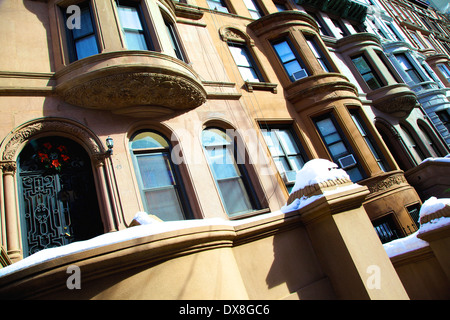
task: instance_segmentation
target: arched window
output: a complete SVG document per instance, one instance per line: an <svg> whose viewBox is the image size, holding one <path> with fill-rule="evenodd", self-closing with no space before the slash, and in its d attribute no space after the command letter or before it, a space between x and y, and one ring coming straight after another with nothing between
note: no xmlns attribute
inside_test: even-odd
<svg viewBox="0 0 450 320"><path fill-rule="evenodd" d="M223 129L211 127L205 129L202 134L202 143L206 153L209 165L211 169L224 206L227 214L231 217L251 212L251 211L258 210L260 206L258 202L251 184L243 160L242 162L243 155L238 153L238 147L231 137Z"/></svg>
<svg viewBox="0 0 450 320"><path fill-rule="evenodd" d="M433 157L440 157L445 155L440 151L438 146L435 142L435 140L434 136L430 131L430 130L426 124L422 123L418 123L418 127L419 127L425 139L424 142L427 146L429 151Z"/></svg>
<svg viewBox="0 0 450 320"><path fill-rule="evenodd" d="M137 132L130 140L130 146L136 175L141 193L142 198L146 212L157 216L164 221L183 220L191 217L190 208L181 180L180 173L176 165L174 165L171 159L171 146L168 140L158 133L149 130Z"/></svg>
<svg viewBox="0 0 450 320"><path fill-rule="evenodd" d="M401 128L403 132L408 147L413 157L416 162L418 165L421 161L425 160L426 157L421 148L416 141L411 133L404 125L400 125Z"/></svg>
<svg viewBox="0 0 450 320"><path fill-rule="evenodd" d="M22 232L23 254L25 257L44 249L65 245L75 241L87 240L103 233L104 229L101 218L90 158L84 149L77 143L69 139L61 137L44 137L30 141L21 152L18 159L18 187L20 212Z"/></svg>

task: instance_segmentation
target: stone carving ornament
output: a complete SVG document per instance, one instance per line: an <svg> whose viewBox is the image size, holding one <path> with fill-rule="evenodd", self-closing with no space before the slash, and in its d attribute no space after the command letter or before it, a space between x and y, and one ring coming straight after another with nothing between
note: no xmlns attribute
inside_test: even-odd
<svg viewBox="0 0 450 320"><path fill-rule="evenodd" d="M73 86L65 90L62 94L64 100L68 103L82 107L115 111L126 114L126 108L141 107L147 107L149 113L152 113L152 107L162 107L172 110L180 110L191 109L199 106L206 101L206 94L203 89L202 86L187 78L177 75L171 75L146 72L128 72L108 75L86 81L78 85Z"/></svg>
<svg viewBox="0 0 450 320"><path fill-rule="evenodd" d="M2 161L8 162L9 161L15 161L17 152L21 145L26 141L32 139L35 135L47 132L62 132L77 137L84 142L85 146L89 149L89 153L94 155L97 154L102 154L101 149L94 136L82 128L75 124L55 119L40 119L24 126L11 133L9 137L6 138L4 142L5 144L2 156Z"/></svg>

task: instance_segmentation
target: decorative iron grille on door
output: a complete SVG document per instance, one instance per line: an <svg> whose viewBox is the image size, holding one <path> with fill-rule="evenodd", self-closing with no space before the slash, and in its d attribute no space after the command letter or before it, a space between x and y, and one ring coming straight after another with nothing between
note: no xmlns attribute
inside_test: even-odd
<svg viewBox="0 0 450 320"><path fill-rule="evenodd" d="M19 191L21 195L20 202L22 234L25 257L43 249L60 246L76 241L89 239L103 232L91 166L89 157L82 147L71 140L60 137L50 137L32 140L19 155Z"/></svg>

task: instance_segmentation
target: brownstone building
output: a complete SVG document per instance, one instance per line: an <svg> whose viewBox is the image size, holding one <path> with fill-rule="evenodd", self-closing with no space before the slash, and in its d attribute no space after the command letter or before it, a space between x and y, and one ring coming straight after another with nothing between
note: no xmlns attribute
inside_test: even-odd
<svg viewBox="0 0 450 320"><path fill-rule="evenodd" d="M376 235L385 227L400 237L417 229L418 216L413 216L423 202L403 172L417 166L411 141L405 146L392 128L402 126L412 131L418 120L431 140L420 144L424 157L446 156L449 148L437 129L427 120L417 95L401 77L384 53L383 42L374 33L345 29L348 25L359 26L367 18L367 5L347 0L336 2L350 6L344 15L309 1L243 1L97 0L83 1L67 0L30 1L5 1L0 4L0 25L4 31L0 49L1 163L1 246L13 263L43 250L93 238L102 234L133 230L130 225L137 212L145 212L165 221L186 221L186 227L114 244L46 261L2 278L13 297L58 297L64 290L67 264L74 263L81 267L92 286L78 294L78 298L330 298L408 298ZM326 158L345 170L357 187L324 197L316 204L285 216L276 214L286 203L297 173L309 159ZM371 291L365 280L370 265L378 265L386 276L380 290ZM212 218L219 218L224 223L194 224ZM300 276L292 266L305 270ZM335 25L332 34L326 21ZM108 279L97 272L105 269ZM338 36L341 19L346 19Z"/></svg>

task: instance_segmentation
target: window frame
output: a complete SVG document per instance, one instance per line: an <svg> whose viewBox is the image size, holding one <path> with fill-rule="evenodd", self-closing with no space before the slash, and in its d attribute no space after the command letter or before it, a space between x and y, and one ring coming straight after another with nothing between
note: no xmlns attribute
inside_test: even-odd
<svg viewBox="0 0 450 320"><path fill-rule="evenodd" d="M239 73L244 81L249 82L265 82L265 79L263 75L259 69L258 65L246 43L244 42L240 42L236 41L228 40L227 45L233 58L233 60L238 69ZM239 48L244 52L248 62L249 62L250 66L247 66L239 65L235 58L234 54L230 47ZM252 80L248 80L246 79L241 71L241 68L245 68L254 71L254 73L258 79L258 81Z"/></svg>
<svg viewBox="0 0 450 320"><path fill-rule="evenodd" d="M271 46L274 51L286 74L291 82L294 82L308 77L313 74L308 69L304 61L297 50L289 36L284 36L270 41ZM287 68L286 69L286 64L293 62L296 61L301 68L306 72L306 76L296 80L293 76L294 73L290 74ZM278 51L275 46L285 41L294 57L295 58L284 62L283 61Z"/></svg>
<svg viewBox="0 0 450 320"><path fill-rule="evenodd" d="M381 78L375 70L372 65L369 61L364 53L360 53L351 57L350 58L353 64L353 65L361 77L364 82L370 90L376 90L381 88L385 86L385 84L382 80ZM360 69L358 67L354 60L359 58L362 58L364 62L365 62L369 69L369 72L362 73ZM373 88L365 78L364 76L368 74L372 74L374 76L371 78L375 79L379 86L375 88Z"/></svg>
<svg viewBox="0 0 450 320"><path fill-rule="evenodd" d="M245 155L240 154L239 151L243 148L238 147L237 137L228 135L227 130L215 125L207 126L202 130L202 147L204 151L206 159L217 189L222 204L228 217L231 219L235 218L239 218L257 213L262 209L261 203L257 196L256 191L253 185L248 171L246 167L245 159ZM220 180L225 180L234 178L235 177L220 179L218 178L214 168L213 169L209 153L209 149L221 148L226 150L230 147L232 147L231 153L234 167L239 169L237 178L241 181L248 200L250 203L251 209L245 211L233 212L229 212L224 195L218 182ZM217 144L205 146L203 142L203 136L204 132L212 129L221 131L223 133L231 140L231 143L227 145L221 144ZM242 164L240 160L245 160Z"/></svg>
<svg viewBox="0 0 450 320"><path fill-rule="evenodd" d="M305 34L305 39L308 46L316 59L321 66L324 71L330 73L335 72L335 71L327 56L325 54L322 48L319 44L316 36L312 35Z"/></svg>
<svg viewBox="0 0 450 320"><path fill-rule="evenodd" d="M243 0L245 6L249 12L250 16L254 19L256 20L264 16L264 11L263 11L261 6L258 1L259 0ZM250 8L250 5L253 5L254 8Z"/></svg>
<svg viewBox="0 0 450 320"><path fill-rule="evenodd" d="M332 113L325 113L325 114L318 116L312 118L313 123L321 140L333 162L340 167L340 164L338 160L351 154L354 158L356 163L350 167L343 169L344 170L350 169L357 168L361 177L361 179L353 181L354 182L360 181L366 179L366 173L361 165L358 157L353 150L347 137L344 133L339 124L334 114ZM329 135L324 136L319 127L318 122L325 120L326 119L330 119L340 139L332 142L333 143L327 143L326 139ZM338 143L342 142L346 150L346 152L336 155L333 154L330 149L330 146Z"/></svg>
<svg viewBox="0 0 450 320"><path fill-rule="evenodd" d="M402 69L409 78L414 84L418 85L426 81L422 75L419 72L416 67L406 53L402 52L404 53L400 53L394 54L394 55L398 63ZM417 83L411 76L412 73L419 80ZM404 62L408 63L410 67L408 68L405 64L404 66ZM404 61L403 61L398 57L404 58Z"/></svg>
<svg viewBox="0 0 450 320"><path fill-rule="evenodd" d="M147 201L145 193L146 190L167 188L166 187L144 188L143 180L138 161L139 156L163 154L167 154L167 159L173 180L173 184L172 185L175 191L182 214L185 220L194 218L192 208L183 182L183 178L179 167L172 160L171 156L173 148L172 144L165 135L155 130L149 129L140 129L132 134L129 140L129 148L135 174L144 208L148 214L153 214L157 215L156 213L150 212L150 207ZM132 144L134 139L137 135L146 132L148 132L156 134L163 138L168 145L168 147L163 147L145 148L133 149ZM158 217L163 220L163 217Z"/></svg>
<svg viewBox="0 0 450 320"><path fill-rule="evenodd" d="M165 27L166 25L166 30L171 41L173 50L175 54L178 59L184 62L187 62L187 58L184 50L181 44L180 38L174 23L170 20L163 16Z"/></svg>
<svg viewBox="0 0 450 320"><path fill-rule="evenodd" d="M293 163L289 158L292 157L300 156L302 160L304 165L309 159L300 141L300 140L291 124L278 124L260 123L259 125L265 142L268 148L272 158L275 164L277 163L276 158L282 158L286 159L285 164L286 162L291 170L285 170L281 173L277 165L276 166L278 171L280 175L288 171L295 171ZM277 139L278 144L283 152L283 155L273 155L268 145L264 133L265 132L269 133L274 132ZM282 140L278 134L279 130L286 130L290 135L292 139L290 142L296 146L299 152L297 153L289 153L286 149L284 145L281 141ZM296 181L289 182L285 181L285 185L289 193L294 185Z"/></svg>
<svg viewBox="0 0 450 320"><path fill-rule="evenodd" d="M209 9L211 10L220 12L225 13L233 13L230 9L230 7L228 3L224 0L208 0L206 1ZM216 9L218 8L217 5L221 8L227 9L226 10L226 11ZM212 7L211 5L213 3L217 6Z"/></svg>
<svg viewBox="0 0 450 320"><path fill-rule="evenodd" d="M355 109L350 110L350 115L356 126L358 130L364 139L376 161L381 170L385 172L389 172L391 170L389 165L384 155L381 151L372 134L369 130L367 125L359 111Z"/></svg>
<svg viewBox="0 0 450 320"><path fill-rule="evenodd" d="M84 8L88 8L90 19L92 26L93 31L87 35L85 35L77 39L75 39L73 34L73 30L69 29L65 23L68 19L67 7L61 7L63 14L64 27L67 40L68 54L70 63L83 59L96 54L100 54L99 36L98 31L98 27L94 18L93 12L93 8L90 0L87 0L77 4L82 11ZM97 50L97 53L80 58L76 48L76 44L77 40L84 39L93 35L94 37Z"/></svg>
<svg viewBox="0 0 450 320"><path fill-rule="evenodd" d="M450 116L448 108L443 110L441 110L435 111L435 113L438 118L442 123L449 133L450 133Z"/></svg>
<svg viewBox="0 0 450 320"><path fill-rule="evenodd" d="M115 9L117 13L118 25L121 34L124 41L125 46L127 50L155 51L155 45L150 33L150 30L147 22L145 18L141 1L124 0L120 0L120 5L119 0L115 0ZM137 9L137 13L142 27L142 33L147 49L130 49L128 46L126 33L121 21L120 22L119 6L128 7L132 7ZM132 30L137 30L135 29L129 29Z"/></svg>

